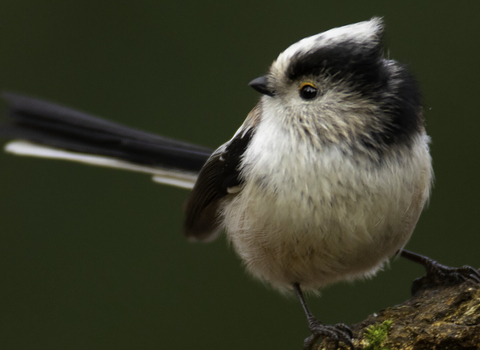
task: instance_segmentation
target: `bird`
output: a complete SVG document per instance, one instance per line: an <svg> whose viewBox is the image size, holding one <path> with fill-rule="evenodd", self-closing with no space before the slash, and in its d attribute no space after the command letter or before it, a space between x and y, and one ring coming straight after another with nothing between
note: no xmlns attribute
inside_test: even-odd
<svg viewBox="0 0 480 350"><path fill-rule="evenodd" d="M0 137L12 139L4 147L10 154L67 160L152 174L154 181L192 190L184 206L185 213L184 234L191 241L212 241L224 232L249 273L282 293L296 294L305 313L311 335L304 340L303 349L310 350L320 339L353 349L352 332L346 324L326 325L319 321L308 308L303 292L317 293L321 288L336 282L361 279L375 275L391 258L400 256L425 266L427 274L413 282L412 294L426 284L457 283L469 280L480 284L480 272L469 266L454 268L445 266L427 257L404 249L429 198L433 173L419 86L408 67L386 56L384 35L385 25L382 18L374 17L369 20L339 27L302 39L281 52L265 74L248 84L262 96L231 139L215 150L130 128L43 100L13 93L2 93L8 105L8 120L0 125Z"/></svg>

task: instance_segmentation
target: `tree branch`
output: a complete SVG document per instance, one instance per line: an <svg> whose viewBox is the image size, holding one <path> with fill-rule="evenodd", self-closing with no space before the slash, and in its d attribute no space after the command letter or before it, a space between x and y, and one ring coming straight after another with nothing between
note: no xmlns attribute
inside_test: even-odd
<svg viewBox="0 0 480 350"><path fill-rule="evenodd" d="M355 349L384 350L434 350L454 349L473 350L480 350L480 286L472 281L468 281L461 284L438 286L421 289L410 299L399 305L388 308L369 316L363 321L353 326L354 340Z"/></svg>

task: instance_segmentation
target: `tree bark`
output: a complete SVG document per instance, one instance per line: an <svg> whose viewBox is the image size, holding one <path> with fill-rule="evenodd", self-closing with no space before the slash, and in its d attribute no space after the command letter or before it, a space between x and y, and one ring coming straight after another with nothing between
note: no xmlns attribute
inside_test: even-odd
<svg viewBox="0 0 480 350"><path fill-rule="evenodd" d="M432 286L421 289L410 299L399 305L388 308L369 316L363 321L353 326L354 342L355 349L387 350L444 350L449 349L480 350L480 286L472 281L468 281L463 283L455 285ZM383 322L389 332L384 339L373 345L367 330L372 326L378 329Z"/></svg>

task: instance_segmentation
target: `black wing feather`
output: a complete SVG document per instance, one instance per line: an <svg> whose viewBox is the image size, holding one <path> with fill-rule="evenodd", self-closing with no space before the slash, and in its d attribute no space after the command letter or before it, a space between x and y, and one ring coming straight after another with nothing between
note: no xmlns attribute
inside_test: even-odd
<svg viewBox="0 0 480 350"><path fill-rule="evenodd" d="M254 129L250 127L247 131L238 133L233 139L219 148L209 159L200 172L196 183L186 203L185 208L186 212L185 233L187 237L196 240L206 240L219 229L218 214L218 208L221 201L228 193L229 188L241 185L243 181L240 166L243 155L254 133Z"/></svg>

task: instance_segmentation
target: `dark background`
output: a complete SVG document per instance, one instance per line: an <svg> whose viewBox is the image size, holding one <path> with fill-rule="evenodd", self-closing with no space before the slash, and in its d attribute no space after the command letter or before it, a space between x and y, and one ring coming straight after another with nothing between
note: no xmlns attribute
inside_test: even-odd
<svg viewBox="0 0 480 350"><path fill-rule="evenodd" d="M401 1L338 2L312 1L176 1L17 1L2 2L0 13L0 88L56 101L128 125L215 148L230 138L259 97L246 83L264 73L277 54L300 38L377 15L385 16L390 56L409 65L420 81L423 90L436 178L431 204L422 216L408 248L428 255L450 265L480 265L478 160L480 155L479 71L479 6L477 2ZM182 237L182 204L189 192L152 183L148 176L63 162L0 155L0 348L11 349L300 349L303 338L308 335L303 312L295 299L285 297L247 276L224 237L210 244L190 244ZM314 312L325 323L356 323L369 314L409 298L410 281L424 273L422 268L400 259L371 281L335 285L323 291L321 298L308 298Z"/></svg>

